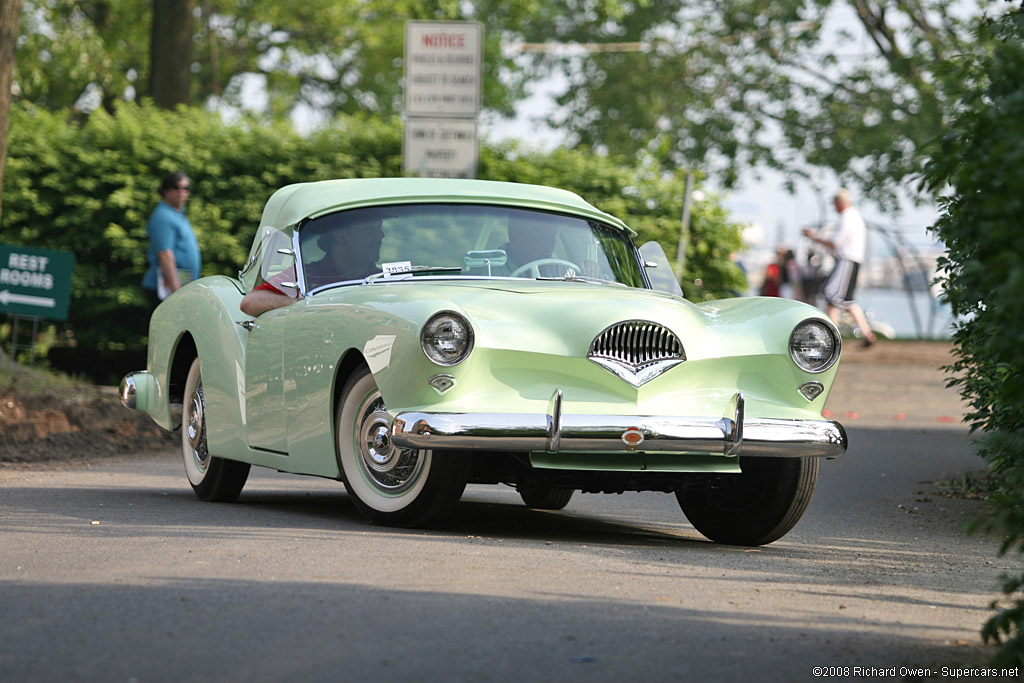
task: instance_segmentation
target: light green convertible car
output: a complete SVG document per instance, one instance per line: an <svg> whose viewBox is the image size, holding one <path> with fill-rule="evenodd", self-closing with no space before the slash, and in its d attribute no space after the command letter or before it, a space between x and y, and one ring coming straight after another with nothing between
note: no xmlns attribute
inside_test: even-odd
<svg viewBox="0 0 1024 683"><path fill-rule="evenodd" d="M689 522L706 537L725 544L760 545L779 539L797 523L812 497L820 458L838 458L848 447L843 427L821 417L840 356L840 336L831 322L813 307L785 299L743 298L694 303L685 300L657 243L635 248L629 227L567 191L523 184L447 179L352 179L295 184L282 188L268 200L249 258L237 279L218 275L191 282L160 305L151 318L147 370L128 374L120 385L123 404L148 413L165 429L180 429L186 475L199 498L229 502L239 497L251 465L343 481L352 502L373 523L402 526L436 525L455 510L467 483L512 485L531 508L561 509L575 492L659 491L674 494ZM288 296L287 304L252 317L241 313L240 302L252 290Z"/></svg>

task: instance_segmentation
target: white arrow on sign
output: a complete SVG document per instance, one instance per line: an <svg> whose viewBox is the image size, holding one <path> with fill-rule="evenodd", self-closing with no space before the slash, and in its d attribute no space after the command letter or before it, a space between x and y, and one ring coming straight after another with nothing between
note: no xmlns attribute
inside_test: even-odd
<svg viewBox="0 0 1024 683"><path fill-rule="evenodd" d="M51 308L55 307L56 302L55 299L27 295L13 294L6 290L0 291L0 303L6 305L10 303Z"/></svg>

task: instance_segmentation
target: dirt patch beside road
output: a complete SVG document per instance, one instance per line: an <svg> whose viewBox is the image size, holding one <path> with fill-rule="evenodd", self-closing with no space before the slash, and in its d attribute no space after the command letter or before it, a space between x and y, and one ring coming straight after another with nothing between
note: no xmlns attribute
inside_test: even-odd
<svg viewBox="0 0 1024 683"><path fill-rule="evenodd" d="M844 340L843 352L841 365L902 365L925 366L936 369L954 362L957 358L953 355L954 345L947 341L892 341L882 340L868 348L862 348L856 340Z"/></svg>
<svg viewBox="0 0 1024 683"><path fill-rule="evenodd" d="M953 346L950 342L882 341L865 350L852 341L845 345L838 375L826 405L825 416L837 420L847 426L880 426L918 428L968 429L962 418L966 408L956 389L947 386L951 375L941 367L954 363Z"/></svg>
<svg viewBox="0 0 1024 683"><path fill-rule="evenodd" d="M157 449L164 450L175 447L177 436L159 428L148 415L123 408L112 388L85 386L72 388L66 387L21 392L16 388L0 388L0 467L39 462L69 462Z"/></svg>

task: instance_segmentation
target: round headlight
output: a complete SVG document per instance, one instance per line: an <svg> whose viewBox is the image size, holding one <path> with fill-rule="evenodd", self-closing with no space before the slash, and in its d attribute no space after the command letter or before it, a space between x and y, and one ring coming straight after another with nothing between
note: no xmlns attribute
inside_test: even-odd
<svg viewBox="0 0 1024 683"><path fill-rule="evenodd" d="M439 365L446 366L456 365L461 362L469 355L473 345L473 334L471 326L462 316L452 312L444 312L434 315L424 326L421 333L421 345L426 356L433 362Z"/></svg>
<svg viewBox="0 0 1024 683"><path fill-rule="evenodd" d="M797 325L790 337L789 347L792 360L803 370L814 373L823 372L832 366L839 357L841 341L832 326L822 320L806 320Z"/></svg>

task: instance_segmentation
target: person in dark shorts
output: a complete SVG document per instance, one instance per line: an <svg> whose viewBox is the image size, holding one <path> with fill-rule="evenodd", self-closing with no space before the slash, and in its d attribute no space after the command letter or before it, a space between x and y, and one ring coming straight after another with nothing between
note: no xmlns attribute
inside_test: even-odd
<svg viewBox="0 0 1024 683"><path fill-rule="evenodd" d="M839 224L834 234L827 239L812 229L804 229L803 234L810 239L830 249L836 258L835 266L821 288L827 304L827 313L834 322L838 322L840 311L844 310L850 313L861 332L862 346L868 347L875 343L876 338L863 311L854 298L859 267L865 261L867 242L867 228L859 212L852 205L850 194L846 189L839 189L834 198L834 204L839 216Z"/></svg>

